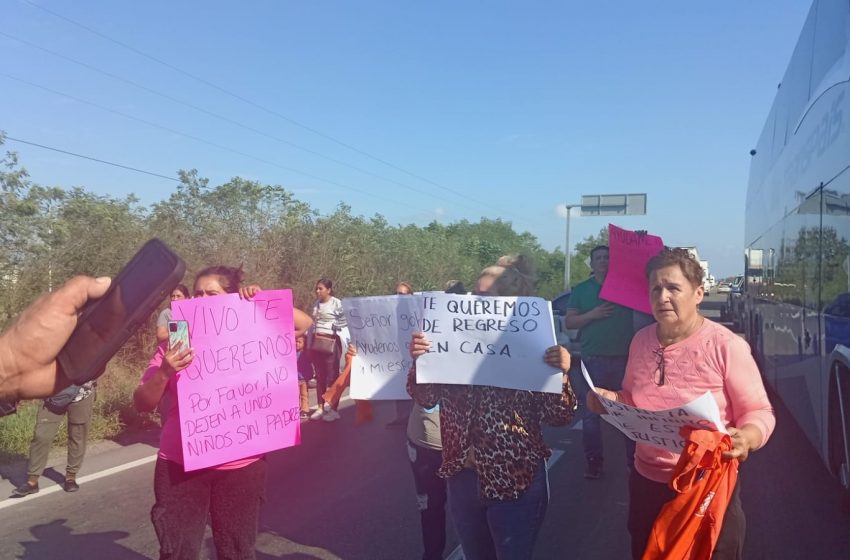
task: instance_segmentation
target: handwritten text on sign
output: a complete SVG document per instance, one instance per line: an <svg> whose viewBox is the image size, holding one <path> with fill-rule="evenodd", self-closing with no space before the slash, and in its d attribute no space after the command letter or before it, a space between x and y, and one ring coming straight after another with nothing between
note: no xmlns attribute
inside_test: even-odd
<svg viewBox="0 0 850 560"><path fill-rule="evenodd" d="M650 258L663 250L663 242L660 237L646 234L643 235L609 224L609 269L599 295L601 299L619 304L648 314L652 312L649 299L649 288L645 273L646 265Z"/></svg>
<svg viewBox="0 0 850 560"><path fill-rule="evenodd" d="M178 374L177 386L184 468L189 471L220 464L260 454L300 443L300 431L296 358L294 342L292 295L290 290L261 291L250 301L233 294L173 302L174 318L188 320L191 344L195 353L192 363Z"/></svg>
<svg viewBox="0 0 850 560"><path fill-rule="evenodd" d="M681 453L684 448L685 442L678 432L682 426L687 426L726 433L717 404L710 392L707 392L700 397L680 407L659 411L649 411L631 406L599 396L599 400L608 413L601 417L618 429L633 441L665 449L675 453ZM585 367L582 362L582 373L591 390L595 388Z"/></svg>
<svg viewBox="0 0 850 560"><path fill-rule="evenodd" d="M543 360L545 350L556 343L550 302L541 298L531 297L488 297L434 293L422 295L423 322L422 329L431 345L430 352L417 359L417 381L421 383L436 383L480 385L554 393L562 392L562 372L547 365Z"/></svg>
<svg viewBox="0 0 850 560"><path fill-rule="evenodd" d="M402 400L410 398L406 391L407 374L412 362L409 352L409 344L412 334L420 329L422 313L422 302L420 296L407 295L343 298L343 307L351 336L357 352L352 364L350 396L355 399L385 399Z"/></svg>

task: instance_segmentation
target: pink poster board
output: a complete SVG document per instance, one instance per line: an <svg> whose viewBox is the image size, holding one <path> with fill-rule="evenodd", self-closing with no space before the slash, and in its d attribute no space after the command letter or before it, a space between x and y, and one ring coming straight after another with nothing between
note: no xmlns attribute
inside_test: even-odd
<svg viewBox="0 0 850 560"><path fill-rule="evenodd" d="M651 315L648 284L645 274L645 267L650 258L662 251L664 246L661 237L647 234L643 235L609 224L609 268L599 296L601 298Z"/></svg>
<svg viewBox="0 0 850 560"><path fill-rule="evenodd" d="M177 373L178 400L184 467L186 471L209 467L295 445L300 443L299 405L294 332L292 294L290 290L261 291L251 300L243 300L236 294L176 301L172 303L174 320L187 320L195 357L187 368Z"/></svg>

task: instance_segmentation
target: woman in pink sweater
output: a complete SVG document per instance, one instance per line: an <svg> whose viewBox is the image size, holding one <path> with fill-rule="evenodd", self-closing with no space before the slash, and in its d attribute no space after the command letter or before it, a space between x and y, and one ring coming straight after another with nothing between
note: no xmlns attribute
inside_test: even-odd
<svg viewBox="0 0 850 560"><path fill-rule="evenodd" d="M685 250L666 248L647 263L646 271L649 282L651 303L656 323L640 330L632 340L622 391L597 390L604 397L649 410L662 410L681 406L709 391L714 397L732 440L733 448L723 457L744 461L749 453L763 446L773 431L775 418L757 367L745 341L727 329L703 317L697 309L704 296L702 281L703 271L698 262ZM629 530L631 535L633 557L639 559L645 549L654 521L664 504L674 498L675 493L668 485L680 455L638 441L635 454L635 466L630 478ZM745 517L740 505L739 483L734 490L712 559L741 558L745 531ZM594 411L605 413L592 393L588 396L588 406Z"/></svg>

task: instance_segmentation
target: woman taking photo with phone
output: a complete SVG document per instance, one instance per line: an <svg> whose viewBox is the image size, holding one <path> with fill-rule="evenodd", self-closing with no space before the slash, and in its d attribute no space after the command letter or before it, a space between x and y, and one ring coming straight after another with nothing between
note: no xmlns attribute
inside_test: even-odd
<svg viewBox="0 0 850 560"><path fill-rule="evenodd" d="M349 338L346 321L341 301L333 295L333 284L330 279L320 278L315 285L316 299L311 308L311 312L314 329L309 338L309 353L315 371L318 408L310 418L314 420L321 419L328 422L337 421L340 417L332 403L325 402L322 395L333 383L339 373L343 342L347 345Z"/></svg>
<svg viewBox="0 0 850 560"><path fill-rule="evenodd" d="M151 519L160 544L160 560L195 560L199 558L204 531L209 516L218 559L253 560L260 504L264 499L267 466L264 456L253 456L213 467L188 472L184 471L181 442L176 373L189 365L194 357L193 350L178 343L171 347L163 341L148 365L134 394L135 407L140 411L152 411L164 396L168 396L168 412L161 432L160 445L154 476L155 503L151 511ZM193 292L195 298L237 293L243 298L250 299L261 289L256 285L241 287L242 268L215 266L204 269L196 276ZM311 321L306 314L294 309L295 336L301 335L309 328Z"/></svg>

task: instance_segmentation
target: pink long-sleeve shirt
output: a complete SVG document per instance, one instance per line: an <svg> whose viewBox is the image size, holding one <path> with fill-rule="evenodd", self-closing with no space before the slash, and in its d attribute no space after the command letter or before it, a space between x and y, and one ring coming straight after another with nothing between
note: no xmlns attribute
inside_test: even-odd
<svg viewBox="0 0 850 560"><path fill-rule="evenodd" d="M165 391L168 395L166 420L161 430L159 458L178 463L183 464L183 458L176 377L172 376ZM167 350L167 340L158 345L156 352L150 360L148 365L140 380L140 385L146 382L155 375L162 364ZM212 467L213 469L224 470L241 468L258 460L263 456L253 456Z"/></svg>
<svg viewBox="0 0 850 560"><path fill-rule="evenodd" d="M760 429L765 443L775 427L775 417L756 364L745 341L724 327L706 319L701 328L684 340L664 347L663 354L665 379L663 385L657 385L658 353L661 349L654 324L641 329L632 340L621 398L627 403L648 410L662 410L681 406L710 391L717 403L721 418L726 426L740 427L751 423ZM639 473L650 480L667 483L679 458L678 454L638 442L635 454L635 467Z"/></svg>

